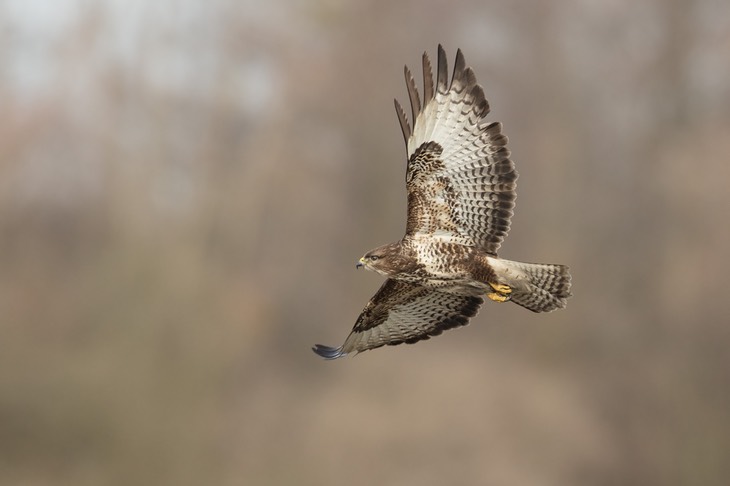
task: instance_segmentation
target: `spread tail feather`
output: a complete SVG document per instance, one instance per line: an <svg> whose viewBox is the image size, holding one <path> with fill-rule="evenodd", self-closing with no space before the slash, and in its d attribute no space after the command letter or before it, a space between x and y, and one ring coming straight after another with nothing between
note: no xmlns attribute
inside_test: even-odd
<svg viewBox="0 0 730 486"><path fill-rule="evenodd" d="M566 265L525 263L499 259L500 263L509 275L519 276L519 283L512 284L507 277L507 283L513 288L510 297L511 301L534 312L547 312L566 307L568 298L572 295L570 291L571 285L571 276Z"/></svg>

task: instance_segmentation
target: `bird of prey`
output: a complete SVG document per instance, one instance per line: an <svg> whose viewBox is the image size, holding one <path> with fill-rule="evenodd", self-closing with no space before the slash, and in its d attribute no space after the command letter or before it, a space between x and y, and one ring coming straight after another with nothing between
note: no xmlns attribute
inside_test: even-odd
<svg viewBox="0 0 730 486"><path fill-rule="evenodd" d="M439 44L436 83L428 55L424 52L422 60L424 81L422 102L413 77L406 65L405 77L411 108L412 128L405 112L396 99L395 106L407 149L406 187L407 191L407 220L405 234L401 240L375 248L360 258L356 265L386 276L385 282L364 308L349 335L340 347L314 345L313 351L327 360L384 346L418 342L440 334L445 330L464 325L479 311L484 296L495 302L511 301L534 312L547 312L564 307L570 295L571 277L565 265L525 263L498 258L497 253L509 229L515 203L517 175L500 122L486 122L489 105L472 69L466 66L462 52L458 49L452 77L449 81L445 51Z"/></svg>

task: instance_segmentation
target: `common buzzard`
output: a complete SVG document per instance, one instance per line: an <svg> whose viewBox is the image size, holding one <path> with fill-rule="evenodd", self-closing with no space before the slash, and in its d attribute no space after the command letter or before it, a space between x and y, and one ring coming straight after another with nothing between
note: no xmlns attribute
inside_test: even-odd
<svg viewBox="0 0 730 486"><path fill-rule="evenodd" d="M329 360L382 346L416 342L441 334L444 330L464 325L478 312L485 296L496 302L511 301L534 312L546 312L565 307L572 281L567 267L562 265L525 263L498 258L497 252L509 229L515 203L516 172L499 122L486 122L489 106L471 68L467 67L459 49L450 83L445 52L439 44L436 85L428 55L423 55L424 96L422 104L414 79L406 66L405 75L413 122L412 129L405 112L396 99L395 106L407 148L408 157L406 180L408 213L405 235L400 241L373 249L361 257L357 265L389 277L361 312L352 331L340 347L313 346L314 352Z"/></svg>

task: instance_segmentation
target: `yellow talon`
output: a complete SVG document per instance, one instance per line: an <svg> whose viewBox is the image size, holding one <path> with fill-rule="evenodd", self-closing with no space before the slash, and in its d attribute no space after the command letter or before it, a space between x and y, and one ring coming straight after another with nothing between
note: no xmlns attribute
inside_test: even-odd
<svg viewBox="0 0 730 486"><path fill-rule="evenodd" d="M496 302L505 302L509 300L511 296L498 293L488 293L487 296L490 299Z"/></svg>
<svg viewBox="0 0 730 486"><path fill-rule="evenodd" d="M508 285L499 284L490 282L489 284L495 292L488 293L487 296L490 299L496 302L505 302L509 300L511 296L512 290Z"/></svg>
<svg viewBox="0 0 730 486"><path fill-rule="evenodd" d="M513 291L512 290L508 285L489 283L490 286L497 292L501 294L509 294Z"/></svg>

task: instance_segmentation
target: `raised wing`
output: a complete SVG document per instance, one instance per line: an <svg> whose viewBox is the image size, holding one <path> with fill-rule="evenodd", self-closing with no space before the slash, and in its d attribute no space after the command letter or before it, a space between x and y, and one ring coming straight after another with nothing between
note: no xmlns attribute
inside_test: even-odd
<svg viewBox="0 0 730 486"><path fill-rule="evenodd" d="M428 54L423 54L424 95L423 106L411 72L405 67L405 74L414 124L412 130L405 112L396 99L395 104L408 152L408 164L406 178L408 197L408 214L406 237L422 236L446 239L480 247L495 255L509 229L516 196L515 192L517 175L507 147L507 137L501 133L501 123L486 123L485 118L489 112L489 106L471 68L466 67L462 53L458 49L452 78L449 84L446 57L443 49L439 44L437 81L435 86Z"/></svg>
<svg viewBox="0 0 730 486"><path fill-rule="evenodd" d="M380 347L386 345L409 344L435 336L450 328L466 325L470 317L475 316L483 301L481 297L454 294L443 292L406 282L388 279L368 303L357 320L355 326L343 345L337 348L320 345L313 346L314 352L327 359L339 358L354 351L359 352Z"/></svg>

